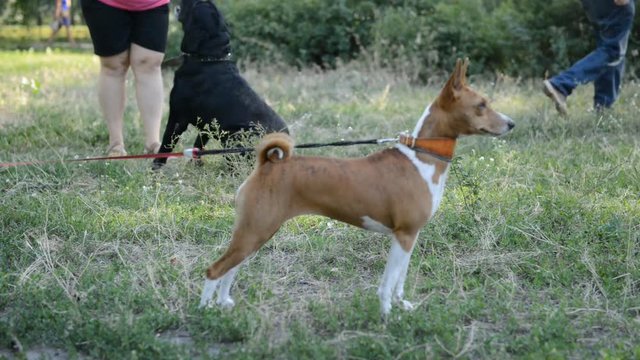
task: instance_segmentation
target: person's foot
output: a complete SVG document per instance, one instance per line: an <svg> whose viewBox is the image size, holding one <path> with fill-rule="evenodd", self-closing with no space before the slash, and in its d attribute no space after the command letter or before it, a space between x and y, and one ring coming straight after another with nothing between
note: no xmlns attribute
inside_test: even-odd
<svg viewBox="0 0 640 360"><path fill-rule="evenodd" d="M144 151L145 154L154 154L158 153L159 150L161 145L159 145L161 144L156 142L149 146L145 146Z"/></svg>
<svg viewBox="0 0 640 360"><path fill-rule="evenodd" d="M549 80L543 80L543 88L544 94L548 97L553 100L556 109L559 113L563 115L567 115L566 95L565 96L557 90L555 88Z"/></svg>
<svg viewBox="0 0 640 360"><path fill-rule="evenodd" d="M122 156L126 156L127 154L126 150L125 150L123 145L119 144L117 144L109 147L107 151L107 156L111 157Z"/></svg>

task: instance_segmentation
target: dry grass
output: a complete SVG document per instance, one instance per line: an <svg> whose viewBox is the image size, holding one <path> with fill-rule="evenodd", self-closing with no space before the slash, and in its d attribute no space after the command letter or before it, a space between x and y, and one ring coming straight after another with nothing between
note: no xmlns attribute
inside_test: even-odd
<svg viewBox="0 0 640 360"><path fill-rule="evenodd" d="M174 159L158 174L144 161L48 165L0 170L0 347L20 346L24 356L31 350L42 356L120 357L169 358L215 357L338 358L585 358L596 357L631 358L640 354L636 339L640 326L640 222L640 153L638 117L640 85L629 80L615 109L600 116L589 111L590 88L581 88L571 99L572 116L559 119L534 82L502 77L495 79L472 77L473 86L492 97L496 108L511 115L518 123L515 133L502 139L462 138L441 210L423 232L412 258L405 295L418 306L412 314L395 310L387 321L380 320L376 290L389 247L389 239L320 217L306 216L289 221L269 243L242 267L232 292L238 306L230 311L196 309L205 267L225 249L233 220L233 194L252 166L240 161L231 175L220 158L207 158L202 168ZM412 127L425 106L438 92L442 79L436 76L428 85L411 84L409 76L394 74L366 63L342 64L334 71L245 66L245 77L288 122L298 143L392 136ZM0 161L51 159L102 154L107 134L97 107L94 78L97 69L91 56L81 55L0 53L0 74L5 78L0 109ZM134 153L142 150L141 128L131 97L126 118L127 148ZM378 150L376 146L302 150L303 155L360 156ZM182 143L189 144L195 134L191 129ZM59 65L66 61L76 64L71 71ZM173 75L167 72L164 83L168 90Z"/></svg>

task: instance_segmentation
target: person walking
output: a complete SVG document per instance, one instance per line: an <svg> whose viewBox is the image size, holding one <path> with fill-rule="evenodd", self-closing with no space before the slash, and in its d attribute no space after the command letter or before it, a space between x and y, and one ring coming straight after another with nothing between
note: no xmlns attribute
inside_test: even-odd
<svg viewBox="0 0 640 360"><path fill-rule="evenodd" d="M594 109L599 110L611 107L618 97L624 71L626 50L635 12L634 2L629 0L581 0L589 21L593 24L596 43L596 49L574 64L568 69L549 79L543 81L543 90L545 95L552 99L558 112L563 115L567 115L567 108L566 99L578 85L594 82Z"/></svg>
<svg viewBox="0 0 640 360"><path fill-rule="evenodd" d="M72 36L71 27L71 0L56 0L55 11L54 16L54 20L51 26L52 32L49 38L47 43L50 44L52 43L55 36L63 25L65 28L68 42L73 45L75 43Z"/></svg>
<svg viewBox="0 0 640 360"><path fill-rule="evenodd" d="M159 149L160 126L164 96L161 65L166 47L169 17L169 0L81 0L81 6L91 37L95 53L100 59L100 71L98 81L98 96L101 109L106 122L109 134L109 145L107 151L108 156L126 155L123 131L123 121L125 106L125 82L128 70L132 68L137 105L145 132L144 149L145 153L155 153Z"/></svg>

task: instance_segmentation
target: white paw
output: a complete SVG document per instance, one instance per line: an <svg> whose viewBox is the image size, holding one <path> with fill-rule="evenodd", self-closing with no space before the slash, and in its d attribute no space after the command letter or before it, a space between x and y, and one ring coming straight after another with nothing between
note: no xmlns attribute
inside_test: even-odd
<svg viewBox="0 0 640 360"><path fill-rule="evenodd" d="M402 299L398 299L397 301L400 307L401 308L406 311L412 311L415 309L414 305L410 302Z"/></svg>
<svg viewBox="0 0 640 360"><path fill-rule="evenodd" d="M234 300L230 297L225 297L227 298L219 299L218 299L217 303L220 307L227 308L232 308L235 304Z"/></svg>
<svg viewBox="0 0 640 360"><path fill-rule="evenodd" d="M389 314L391 310L392 306L390 301L384 301L382 302L381 303L381 312L383 316L385 316Z"/></svg>
<svg viewBox="0 0 640 360"><path fill-rule="evenodd" d="M211 308L213 305L213 301L212 303L211 299L205 299L201 297L201 302L200 300L199 308L206 308L204 307Z"/></svg>

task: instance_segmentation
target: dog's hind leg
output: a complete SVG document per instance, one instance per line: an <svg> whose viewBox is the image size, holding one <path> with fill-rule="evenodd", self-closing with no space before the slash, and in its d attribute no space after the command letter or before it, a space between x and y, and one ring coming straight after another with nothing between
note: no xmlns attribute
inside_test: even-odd
<svg viewBox="0 0 640 360"><path fill-rule="evenodd" d="M207 269L207 274L200 302L200 308L210 304L216 289L220 286L217 304L228 307L235 305L229 293L235 275L240 265L246 258L254 253L267 241L268 241L279 228L283 221L276 221L272 218L271 224L265 224L255 229L256 223L246 224L241 221L236 225L229 248L226 251L218 260ZM252 224L254 226L254 230L249 230Z"/></svg>
<svg viewBox="0 0 640 360"><path fill-rule="evenodd" d="M218 297L217 304L223 307L233 307L235 304L234 300L230 297L230 289L234 278L242 262L235 266L220 278L213 280L207 278L201 295L200 308L210 304L217 289L218 291Z"/></svg>
<svg viewBox="0 0 640 360"><path fill-rule="evenodd" d="M216 289L220 284L220 290L217 303L223 306L231 306L235 304L229 294L233 279L240 265L246 258L254 253L275 234L283 222L295 214L290 207L279 204L280 211L273 209L273 205L278 199L262 191L263 184L253 178L249 178L241 185L236 194L236 219L231 241L225 253L207 269L205 282L200 303L200 308L210 304ZM260 202L256 197L260 196Z"/></svg>
<svg viewBox="0 0 640 360"><path fill-rule="evenodd" d="M230 289L234 276L237 271L240 264L249 256L255 252L264 241L260 241L254 236L249 235L243 236L236 231L229 247L223 255L213 264L207 270L207 274L200 302L200 308L210 304L213 298L216 288L221 285L218 302L225 306L232 306L234 303L229 294Z"/></svg>
<svg viewBox="0 0 640 360"><path fill-rule="evenodd" d="M239 268L243 264L241 263L230 270L221 278L220 287L218 294L217 304L223 307L233 307L235 304L233 300L230 296L230 289L233 282L235 276Z"/></svg>
<svg viewBox="0 0 640 360"><path fill-rule="evenodd" d="M399 232L395 232L392 238L392 242L390 251L381 283L378 290L378 295L380 299L382 315L388 315L391 309L392 294L395 289L397 296L398 284L403 287L406 274L416 235L411 235ZM400 296L403 296L401 290ZM409 250L405 250L407 246Z"/></svg>

